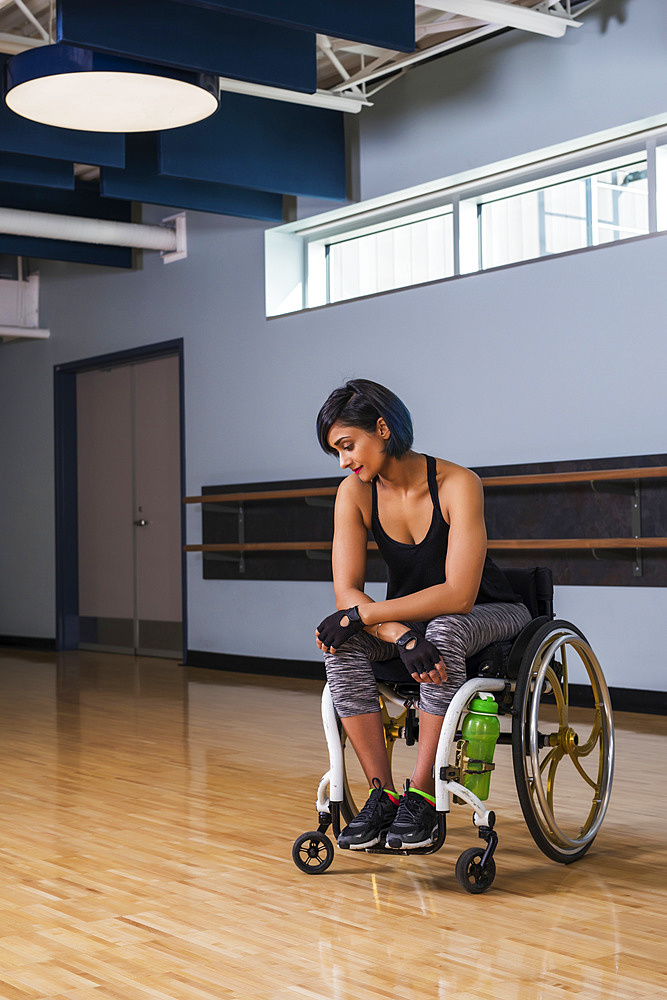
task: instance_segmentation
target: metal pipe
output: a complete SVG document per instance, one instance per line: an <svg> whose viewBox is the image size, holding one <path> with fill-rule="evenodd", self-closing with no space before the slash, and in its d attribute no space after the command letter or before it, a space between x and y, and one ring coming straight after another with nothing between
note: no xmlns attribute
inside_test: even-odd
<svg viewBox="0 0 667 1000"><path fill-rule="evenodd" d="M0 233L14 235L63 240L103 245L118 246L173 252L177 250L177 233L173 228L45 213L5 208L0 208Z"/></svg>

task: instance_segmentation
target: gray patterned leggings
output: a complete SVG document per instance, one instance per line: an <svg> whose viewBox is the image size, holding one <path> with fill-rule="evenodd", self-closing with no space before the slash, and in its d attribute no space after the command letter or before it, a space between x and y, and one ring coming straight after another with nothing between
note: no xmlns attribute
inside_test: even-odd
<svg viewBox="0 0 667 1000"><path fill-rule="evenodd" d="M523 604L511 603L476 604L470 613L439 616L426 623L413 623L410 627L432 641L441 652L448 678L444 684L424 683L420 685L420 707L429 714L444 715L453 696L466 679L465 659L492 642L513 638L531 619L530 612ZM394 659L399 655L396 644L385 642L362 631L346 642L335 654L325 653L324 658L328 681L335 709L341 718L379 711L377 683L373 674L372 663ZM406 680L410 678L406 670Z"/></svg>

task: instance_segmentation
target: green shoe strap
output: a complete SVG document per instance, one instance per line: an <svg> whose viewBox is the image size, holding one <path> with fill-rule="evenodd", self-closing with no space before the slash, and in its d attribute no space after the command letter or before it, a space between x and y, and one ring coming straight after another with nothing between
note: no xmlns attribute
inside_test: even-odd
<svg viewBox="0 0 667 1000"><path fill-rule="evenodd" d="M396 806L400 800L400 796L395 792L389 790L383 787L384 792ZM370 787L369 792L369 796L375 789Z"/></svg>
<svg viewBox="0 0 667 1000"><path fill-rule="evenodd" d="M435 797L417 788L413 785L410 784L409 791L424 797L434 808L436 803Z"/></svg>

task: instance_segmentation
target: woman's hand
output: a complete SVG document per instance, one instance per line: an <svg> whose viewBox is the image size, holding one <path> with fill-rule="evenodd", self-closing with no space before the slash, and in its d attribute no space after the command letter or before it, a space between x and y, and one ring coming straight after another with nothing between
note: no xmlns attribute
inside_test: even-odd
<svg viewBox="0 0 667 1000"><path fill-rule="evenodd" d="M402 661L413 678L419 683L434 683L438 685L447 680L447 672L439 650L431 641L411 630L409 630L397 639L396 644Z"/></svg>
<svg viewBox="0 0 667 1000"><path fill-rule="evenodd" d="M328 616L321 622L316 631L316 641L319 648L326 652L335 653L340 646L350 638L365 628L356 606L345 610L339 610Z"/></svg>

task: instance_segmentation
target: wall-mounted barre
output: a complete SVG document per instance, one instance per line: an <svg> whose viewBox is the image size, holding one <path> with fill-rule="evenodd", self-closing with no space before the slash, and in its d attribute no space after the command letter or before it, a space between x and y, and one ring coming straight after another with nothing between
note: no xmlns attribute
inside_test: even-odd
<svg viewBox="0 0 667 1000"><path fill-rule="evenodd" d="M642 536L641 497L641 482L667 479L667 465L623 468L490 476L480 477L485 489L575 485L589 483L594 492L628 494L630 498L630 521L628 535L624 537L588 537L516 538L488 539L488 549L492 552L562 552L588 551L596 560L607 558L620 559L629 556L633 562L633 576L643 575L642 552L667 549L667 537ZM313 506L332 507L339 483L328 485L249 490L184 497L184 504L199 504L210 514L236 513L240 519L236 542L208 542L183 546L185 551L207 553L211 559L237 562L242 575L246 572L245 555L251 553L261 554L302 553L310 559L326 560L332 547L331 540L247 541L245 537L244 520L245 512L253 509L245 504L277 501L302 500ZM367 547L371 553L377 551L377 545L370 540Z"/></svg>
<svg viewBox="0 0 667 1000"><path fill-rule="evenodd" d="M658 549L667 548L667 537L613 538L556 539L505 539L497 540L489 539L487 545L490 550L580 550L603 549ZM190 552L215 552L282 551L331 550L333 543L324 541L298 541L296 542L262 542L197 544L184 546L184 550ZM369 541L368 546L369 551L377 550L377 544Z"/></svg>
<svg viewBox="0 0 667 1000"><path fill-rule="evenodd" d="M667 466L615 469L505 476L480 477L484 487L497 487L570 484L588 482L638 480L667 478ZM185 497L183 503L190 504L254 501L336 496L337 486L306 488L229 493Z"/></svg>

